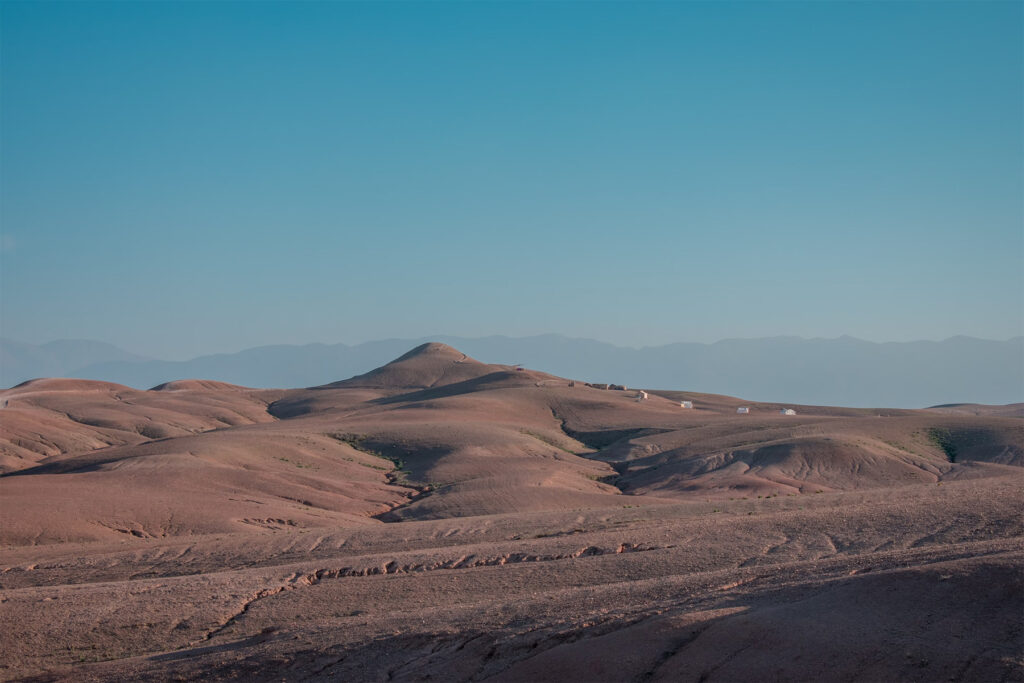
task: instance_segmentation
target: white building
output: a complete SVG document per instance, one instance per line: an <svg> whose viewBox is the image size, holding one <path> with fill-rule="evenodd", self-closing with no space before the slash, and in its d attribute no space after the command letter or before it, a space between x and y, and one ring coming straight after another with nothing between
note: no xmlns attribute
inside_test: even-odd
<svg viewBox="0 0 1024 683"><path fill-rule="evenodd" d="M742 407L738 407L736 411L737 414L749 414L750 410L749 407L743 406Z"/></svg>
<svg viewBox="0 0 1024 683"><path fill-rule="evenodd" d="M693 405L692 401L687 401L685 400L680 402L680 407L683 408L688 409L692 409Z"/></svg>
<svg viewBox="0 0 1024 683"><path fill-rule="evenodd" d="M788 408L785 408L780 410L780 414L785 415L796 415L796 411L792 409Z"/></svg>
<svg viewBox="0 0 1024 683"><path fill-rule="evenodd" d="M648 399L648 395L647 392L641 390L637 394L636 398L637 402L639 402L644 401Z"/></svg>

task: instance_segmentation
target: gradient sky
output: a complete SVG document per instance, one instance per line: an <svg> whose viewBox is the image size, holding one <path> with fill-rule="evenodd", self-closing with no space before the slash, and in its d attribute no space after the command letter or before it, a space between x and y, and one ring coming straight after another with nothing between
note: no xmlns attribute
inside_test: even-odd
<svg viewBox="0 0 1024 683"><path fill-rule="evenodd" d="M564 333L634 346L782 334L887 340L940 339L960 333L999 340L1024 333L1024 184L1022 6L1020 2L394 3L2 3L0 334L33 343L68 337L105 340L140 353L173 359L270 343L349 342L396 336Z"/></svg>

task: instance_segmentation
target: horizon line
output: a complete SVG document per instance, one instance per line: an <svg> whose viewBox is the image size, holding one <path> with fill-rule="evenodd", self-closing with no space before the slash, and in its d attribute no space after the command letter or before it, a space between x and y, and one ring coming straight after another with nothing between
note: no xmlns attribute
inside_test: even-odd
<svg viewBox="0 0 1024 683"><path fill-rule="evenodd" d="M175 363L188 362L198 359L219 356L228 356L253 350L273 348L299 348L312 346L357 348L371 344L387 342L397 342L424 343L443 338L455 338L471 341L490 339L505 339L513 341L522 341L550 337L571 341L591 342L625 350L641 351L680 345L714 346L722 343L742 341L764 341L785 339L809 342L849 340L877 345L931 343L939 344L958 339L967 339L984 342L1003 343L1024 340L1024 335L1016 335L1003 339L993 339L964 334L956 334L940 339L915 339L903 341L876 341L846 334L834 337L790 335L785 334L748 337L725 337L712 342L690 341L676 341L640 346L619 344L589 337L580 337L551 332L519 336L496 334L473 336L450 334L424 335L417 337L386 337L357 342L328 342L316 341L301 343L271 343L248 346L230 351L214 351L176 360L155 357L127 349L117 343L87 338L60 338L38 343L28 342L8 336L0 336L0 341L38 347L64 342L77 342L105 344L132 355L139 356L141 360Z"/></svg>

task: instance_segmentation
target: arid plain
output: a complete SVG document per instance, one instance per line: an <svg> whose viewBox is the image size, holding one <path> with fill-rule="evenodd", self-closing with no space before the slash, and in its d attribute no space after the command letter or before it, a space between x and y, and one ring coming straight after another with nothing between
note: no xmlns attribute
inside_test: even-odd
<svg viewBox="0 0 1024 683"><path fill-rule="evenodd" d="M480 363L445 345L427 344L366 375L309 389L259 390L197 380L174 382L146 391L95 381L43 379L0 392L0 651L0 677L14 680L344 680L659 681L815 680L842 681L1024 681L1024 406L949 406L926 410L873 410L767 404L703 394L609 390L526 369Z"/></svg>

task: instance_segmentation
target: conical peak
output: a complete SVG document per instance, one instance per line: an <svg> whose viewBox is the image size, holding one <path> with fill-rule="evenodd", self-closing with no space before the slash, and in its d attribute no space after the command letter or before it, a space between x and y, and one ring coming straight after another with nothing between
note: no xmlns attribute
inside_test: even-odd
<svg viewBox="0 0 1024 683"><path fill-rule="evenodd" d="M474 378L494 371L494 367L486 365L445 344L437 343L427 343L419 346L387 364L365 374L330 385L339 387L414 388L422 388L443 385Z"/></svg>
<svg viewBox="0 0 1024 683"><path fill-rule="evenodd" d="M394 361L395 362L407 360L422 356L445 356L450 357L454 360L466 359L468 357L451 346L437 342L428 342L414 348Z"/></svg>

